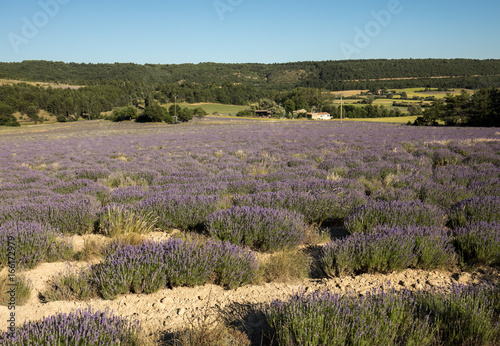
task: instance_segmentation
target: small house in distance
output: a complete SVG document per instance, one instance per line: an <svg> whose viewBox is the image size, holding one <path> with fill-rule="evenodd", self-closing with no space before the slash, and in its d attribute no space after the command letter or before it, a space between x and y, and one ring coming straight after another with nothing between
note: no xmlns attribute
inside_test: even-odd
<svg viewBox="0 0 500 346"><path fill-rule="evenodd" d="M329 113L323 112L321 113L311 113L311 119L316 120L331 120L331 115Z"/></svg>
<svg viewBox="0 0 500 346"><path fill-rule="evenodd" d="M270 110L255 110L255 115L261 117L271 117L272 113Z"/></svg>

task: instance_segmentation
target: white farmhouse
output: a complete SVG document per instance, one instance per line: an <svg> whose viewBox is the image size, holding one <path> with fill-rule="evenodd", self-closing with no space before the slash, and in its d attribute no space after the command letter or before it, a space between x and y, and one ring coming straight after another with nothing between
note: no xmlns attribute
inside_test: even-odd
<svg viewBox="0 0 500 346"><path fill-rule="evenodd" d="M311 119L316 120L331 120L331 115L328 113L324 112L322 113L312 113Z"/></svg>

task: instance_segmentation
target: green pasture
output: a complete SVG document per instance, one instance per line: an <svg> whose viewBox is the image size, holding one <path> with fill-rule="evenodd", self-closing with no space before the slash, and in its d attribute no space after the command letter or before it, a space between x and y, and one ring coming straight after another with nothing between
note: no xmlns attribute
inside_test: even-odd
<svg viewBox="0 0 500 346"><path fill-rule="evenodd" d="M433 96L439 99L445 98L447 94L458 95L462 92L463 89L451 89L447 91L438 91L437 88L432 88L428 91L424 92L425 88L421 87L416 88L393 89L389 90L393 90L399 93L405 91L410 99L415 96L420 97L424 97ZM465 90L471 94L475 92L472 90Z"/></svg>
<svg viewBox="0 0 500 346"><path fill-rule="evenodd" d="M193 104L183 103L178 103L179 106L187 108L192 109L200 107L204 109L208 114L233 115L236 115L238 112L249 108L249 106L237 105L231 105L212 103L197 103ZM167 104L163 106L169 107L174 104Z"/></svg>

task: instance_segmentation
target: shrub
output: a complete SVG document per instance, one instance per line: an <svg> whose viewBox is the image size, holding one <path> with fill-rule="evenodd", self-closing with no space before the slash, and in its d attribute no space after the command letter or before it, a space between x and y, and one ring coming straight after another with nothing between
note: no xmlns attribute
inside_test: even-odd
<svg viewBox="0 0 500 346"><path fill-rule="evenodd" d="M15 127L19 127L20 125L20 124L17 120L14 115L0 114L0 126L6 126Z"/></svg>
<svg viewBox="0 0 500 346"><path fill-rule="evenodd" d="M197 117L198 118L202 118L209 114L201 107L196 107L198 108L193 109L193 116Z"/></svg>
<svg viewBox="0 0 500 346"><path fill-rule="evenodd" d="M110 117L110 120L117 122L125 121L135 119L137 116L137 108L131 106L127 107L118 109L115 109Z"/></svg>
<svg viewBox="0 0 500 346"><path fill-rule="evenodd" d="M30 221L48 225L62 233L71 234L85 234L93 232L96 220L96 211L100 204L95 198L74 196L68 197L64 197L58 197L51 200L44 199L38 203L34 201L28 202L24 202L11 206L0 206L0 223L8 221Z"/></svg>
<svg viewBox="0 0 500 346"><path fill-rule="evenodd" d="M409 344L426 344L433 340L432 329L424 323L417 321L413 316L413 307L405 295L399 295L394 292L387 293L381 292L375 292L366 297L355 298L345 297L325 291L308 294L302 292L295 295L285 302L273 301L266 310L266 318L274 333L274 337L279 345L361 345L365 344L384 345Z"/></svg>
<svg viewBox="0 0 500 346"><path fill-rule="evenodd" d="M90 309L88 310L78 310L68 314L64 313L51 316L39 321L31 322L26 322L12 334L5 332L0 335L0 343L4 345L28 346L29 345L66 345L70 346L75 345L138 345L140 344L140 327L137 321L131 322L108 311L103 312Z"/></svg>
<svg viewBox="0 0 500 346"><path fill-rule="evenodd" d="M449 293L438 290L417 292L413 295L418 308L421 315L430 316L429 321L439 337L437 344L458 345L492 345L500 343L500 288L493 286L473 286L453 285Z"/></svg>
<svg viewBox="0 0 500 346"><path fill-rule="evenodd" d="M303 234L306 227L303 216L295 212L283 210L271 209L256 207L244 207L246 206L222 210L210 216L207 220L207 231L213 238L237 244L245 245L255 249L266 251L274 251L297 245L303 240Z"/></svg>
<svg viewBox="0 0 500 346"><path fill-rule="evenodd" d="M437 207L423 203L419 201L410 202L388 201L390 202L380 201L373 201L354 210L345 220L345 226L351 234L356 233L371 233L378 226L418 226L425 227L438 226L443 226L445 222L445 213Z"/></svg>
<svg viewBox="0 0 500 346"><path fill-rule="evenodd" d="M325 291L308 294L302 292L295 295L285 302L274 300L265 311L266 318L270 325L277 343L281 345L366 345L370 344L381 345L488 345L497 344L500 340L500 324L498 323L500 302L500 290L496 287L472 286L456 286L452 287L449 293L440 290L411 292L407 291L374 291L366 296L360 297L342 296Z"/></svg>
<svg viewBox="0 0 500 346"><path fill-rule="evenodd" d="M147 106L141 114L137 116L136 121L140 123L155 122L161 122L165 121L168 123L172 123L172 119L167 110L163 107L156 104Z"/></svg>
<svg viewBox="0 0 500 346"><path fill-rule="evenodd" d="M215 283L228 288L233 289L240 287L253 282L256 278L258 267L258 262L256 257L252 252L245 248L226 242L209 241L205 246L211 254L213 266L213 272L215 275Z"/></svg>
<svg viewBox="0 0 500 346"><path fill-rule="evenodd" d="M322 268L328 276L345 275L369 272L380 272L384 273L403 270L407 268L414 268L431 269L453 265L455 261L455 254L449 238L440 229L410 227L404 228L377 228L374 233L370 234L357 233L346 238L333 241L323 248L321 263Z"/></svg>
<svg viewBox="0 0 500 346"><path fill-rule="evenodd" d="M131 292L136 293L152 293L166 286L192 286L206 284L212 280L216 283L231 288L235 288L246 284L254 280L257 270L257 260L254 254L247 250L228 243L210 241L204 244L198 244L185 242L180 239L174 239L158 243L148 242L137 246L133 246L117 243L111 245L106 252L102 262L92 267L92 279L102 297L106 299L114 299L117 295Z"/></svg>
<svg viewBox="0 0 500 346"><path fill-rule="evenodd" d="M500 196L486 196L484 197L475 197L459 202L451 208L449 215L450 223L449 221L450 226L454 228L466 226L467 224L481 221L490 222L500 222Z"/></svg>
<svg viewBox="0 0 500 346"><path fill-rule="evenodd" d="M20 221L16 222L11 221L0 225L0 266L10 265L12 261L9 257L13 246L15 249L15 266L24 269L32 269L40 263L49 260L54 261L60 258L66 258L72 255L72 247L58 239L59 234L50 227L41 225L37 223Z"/></svg>
<svg viewBox="0 0 500 346"><path fill-rule="evenodd" d="M142 211L145 213L151 213L152 217L158 218L157 227L164 229L177 228L185 230L202 228L208 216L218 210L219 196L195 195L187 195L163 193L157 193L136 204L133 209Z"/></svg>
<svg viewBox="0 0 500 346"><path fill-rule="evenodd" d="M304 215L306 222L320 224L326 220L333 220L342 219L348 215L352 208L362 205L366 200L352 191L344 189L340 189L334 192L317 190L310 191L295 191L291 190L287 191L266 192L245 196L240 196L234 200L235 205L258 206L266 208L279 209L286 209L292 211L296 211Z"/></svg>
<svg viewBox="0 0 500 346"><path fill-rule="evenodd" d="M460 257L462 263L469 265L500 265L500 223L495 223L480 222L473 224L469 224L464 227L459 227L454 234L453 244Z"/></svg>

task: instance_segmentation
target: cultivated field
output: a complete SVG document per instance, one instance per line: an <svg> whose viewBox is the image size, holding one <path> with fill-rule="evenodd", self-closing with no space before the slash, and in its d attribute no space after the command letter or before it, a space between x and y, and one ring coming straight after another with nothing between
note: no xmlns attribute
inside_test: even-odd
<svg viewBox="0 0 500 346"><path fill-rule="evenodd" d="M221 104L213 103L194 103L192 104L188 103L179 103L179 106L192 109L200 107L204 109L208 114L230 115L236 115L238 112L249 108L248 106L232 105ZM168 104L165 106L169 107L174 104Z"/></svg>
<svg viewBox="0 0 500 346"><path fill-rule="evenodd" d="M64 343L119 344L225 344L334 345L357 344L490 345L500 343L500 132L494 128L410 127L391 123L296 121L264 121L256 119L206 118L181 125L122 123L95 121L35 126L0 130L0 263L0 344L12 345L49 344L55 334ZM8 336L9 316L8 268L15 268L17 333Z"/></svg>

